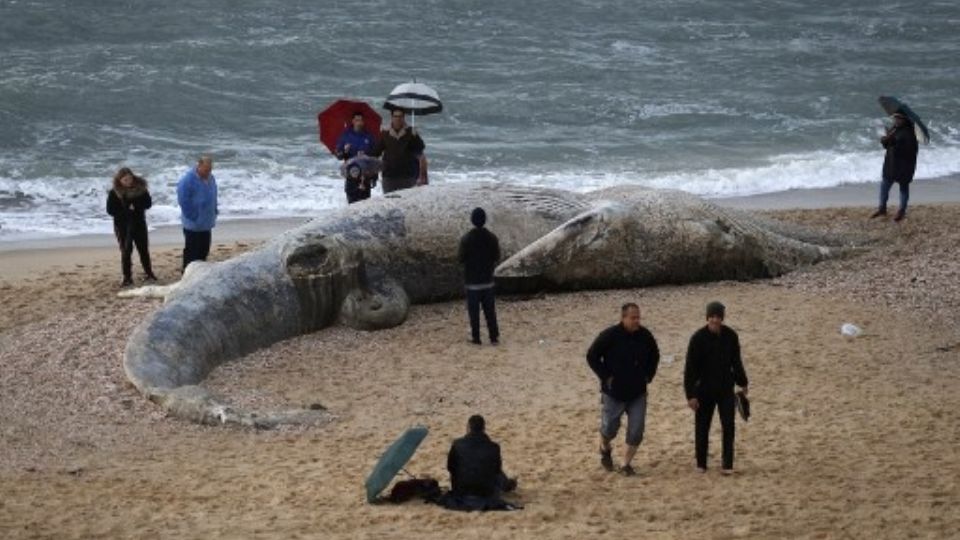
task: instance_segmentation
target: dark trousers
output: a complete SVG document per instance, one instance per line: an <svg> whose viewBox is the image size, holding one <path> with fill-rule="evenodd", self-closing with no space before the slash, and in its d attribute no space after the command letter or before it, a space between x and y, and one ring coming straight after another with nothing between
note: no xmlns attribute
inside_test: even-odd
<svg viewBox="0 0 960 540"><path fill-rule="evenodd" d="M491 342L497 341L499 336L499 331L496 317L494 289L492 287L479 290L467 290L467 306L471 329L472 340L476 342L480 342L480 334L479 315L481 307L486 321Z"/></svg>
<svg viewBox="0 0 960 540"><path fill-rule="evenodd" d="M187 265L194 261L205 261L209 254L212 236L211 231L194 231L183 229L185 244L183 252L183 261L182 270L186 269Z"/></svg>
<svg viewBox="0 0 960 540"><path fill-rule="evenodd" d="M348 204L352 204L359 201L369 199L371 195L370 183L369 180L363 180L363 186L367 189L361 189L361 183L354 180L347 179L345 182L345 192Z"/></svg>
<svg viewBox="0 0 960 540"><path fill-rule="evenodd" d="M710 428L715 408L719 413L722 430L722 464L724 469L733 469L734 456L735 422L735 396L731 391L728 395L699 397L699 407L695 413L695 449L697 466L705 469L707 464L708 442Z"/></svg>
<svg viewBox="0 0 960 540"><path fill-rule="evenodd" d="M385 194L400 190L412 188L416 186L417 179L416 177L406 178L389 178L385 176L382 179L382 185L383 193Z"/></svg>
<svg viewBox="0 0 960 540"><path fill-rule="evenodd" d="M119 225L115 224L114 230L121 253L121 266L124 279L132 279L132 253L135 246L144 272L144 273L151 277L152 273L151 261L148 249L148 234L145 224L123 225Z"/></svg>

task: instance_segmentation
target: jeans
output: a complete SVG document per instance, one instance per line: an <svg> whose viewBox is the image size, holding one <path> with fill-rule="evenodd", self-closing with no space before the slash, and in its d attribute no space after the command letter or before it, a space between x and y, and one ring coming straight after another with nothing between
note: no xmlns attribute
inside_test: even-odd
<svg viewBox="0 0 960 540"><path fill-rule="evenodd" d="M182 270L186 269L187 265L194 261L205 261L209 254L211 243L212 235L211 231L194 231L183 229L185 244L183 252L183 261Z"/></svg>
<svg viewBox="0 0 960 540"><path fill-rule="evenodd" d="M735 397L733 392L719 396L698 396L699 406L695 413L695 448L697 467L706 468L707 463L708 443L710 428L715 409L718 411L722 429L722 463L724 469L733 469L734 456L735 422Z"/></svg>
<svg viewBox="0 0 960 540"><path fill-rule="evenodd" d="M499 330L496 317L495 306L494 287L484 289L476 290L467 289L467 307L470 323L472 340L476 343L480 341L479 313L482 306L482 308L486 321L490 339L491 342L496 342L499 337Z"/></svg>
<svg viewBox="0 0 960 540"><path fill-rule="evenodd" d="M880 211L885 212L886 210L890 190L895 182L896 181L884 178L880 187L879 208ZM905 213L909 199L909 183L899 182L900 198L900 202L899 213Z"/></svg>

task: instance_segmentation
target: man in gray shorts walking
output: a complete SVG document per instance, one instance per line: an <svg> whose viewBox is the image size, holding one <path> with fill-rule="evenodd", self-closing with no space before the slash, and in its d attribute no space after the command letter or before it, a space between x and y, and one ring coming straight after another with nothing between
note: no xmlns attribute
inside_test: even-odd
<svg viewBox="0 0 960 540"><path fill-rule="evenodd" d="M634 303L627 303L621 307L621 322L601 332L587 351L587 362L600 381L601 399L600 447L601 464L605 470L613 471L611 442L618 433L622 415L627 414L626 447L623 465L620 470L625 476L636 474L631 463L643 438L647 401L647 384L653 381L659 362L659 351L657 343L651 332L640 324L641 316L639 306Z"/></svg>

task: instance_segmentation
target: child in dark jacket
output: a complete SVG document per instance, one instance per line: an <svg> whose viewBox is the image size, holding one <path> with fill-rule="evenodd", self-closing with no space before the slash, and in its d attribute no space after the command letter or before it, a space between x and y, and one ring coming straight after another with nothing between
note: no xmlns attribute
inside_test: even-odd
<svg viewBox="0 0 960 540"><path fill-rule="evenodd" d="M136 175L128 167L123 167L114 175L112 188L107 196L107 213L113 217L114 231L121 253L121 264L123 276L122 286L132 285L132 252L135 245L139 256L147 281L157 281L152 269L148 248L148 236L145 213L152 205L152 199L148 189L146 180Z"/></svg>

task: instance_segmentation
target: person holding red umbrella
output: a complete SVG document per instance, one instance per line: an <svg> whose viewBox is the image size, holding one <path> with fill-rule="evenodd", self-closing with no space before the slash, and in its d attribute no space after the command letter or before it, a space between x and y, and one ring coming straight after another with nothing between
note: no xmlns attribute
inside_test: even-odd
<svg viewBox="0 0 960 540"><path fill-rule="evenodd" d="M346 162L358 156L363 156L370 153L374 145L374 138L366 131L364 117L362 111L354 111L351 120L351 127L343 131L338 140L335 150L336 157ZM348 204L367 199L370 197L372 185L377 178L365 175L360 167L346 167L345 190Z"/></svg>
<svg viewBox="0 0 960 540"><path fill-rule="evenodd" d="M338 158L344 160L341 172L345 179L345 190L349 204L369 197L379 172L379 161L371 157L370 149L376 142L376 138L380 130L381 116L365 102L346 99L339 99L329 105L317 115L320 143Z"/></svg>

